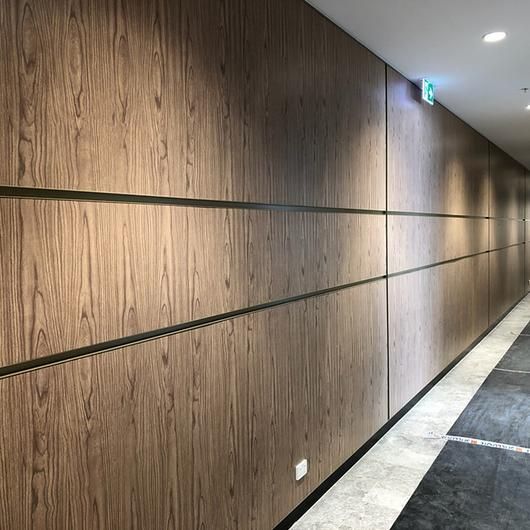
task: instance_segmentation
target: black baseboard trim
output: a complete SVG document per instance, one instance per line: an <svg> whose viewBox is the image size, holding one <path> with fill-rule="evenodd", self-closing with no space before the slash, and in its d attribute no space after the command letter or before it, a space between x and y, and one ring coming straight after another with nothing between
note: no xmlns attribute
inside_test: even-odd
<svg viewBox="0 0 530 530"><path fill-rule="evenodd" d="M314 490L289 514L277 525L274 528L274 530L287 530L299 519L341 478L403 417L450 371L482 340L506 317L508 313L518 305L525 297L527 293L525 293L499 317L442 371L393 416L364 444L349 458Z"/></svg>

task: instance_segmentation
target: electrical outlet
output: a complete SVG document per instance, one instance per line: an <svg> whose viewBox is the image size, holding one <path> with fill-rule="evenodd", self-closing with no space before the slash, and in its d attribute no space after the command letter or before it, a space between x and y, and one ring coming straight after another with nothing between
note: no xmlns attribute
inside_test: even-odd
<svg viewBox="0 0 530 530"><path fill-rule="evenodd" d="M300 480L307 474L308 470L308 463L307 459L303 459L302 461L298 463L295 467L295 478L298 482Z"/></svg>

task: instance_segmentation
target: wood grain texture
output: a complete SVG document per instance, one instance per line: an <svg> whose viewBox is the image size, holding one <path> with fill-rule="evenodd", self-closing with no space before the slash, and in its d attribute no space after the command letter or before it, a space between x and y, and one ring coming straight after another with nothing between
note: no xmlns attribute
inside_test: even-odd
<svg viewBox="0 0 530 530"><path fill-rule="evenodd" d="M530 219L530 171L526 169L524 173L525 185L525 219Z"/></svg>
<svg viewBox="0 0 530 530"><path fill-rule="evenodd" d="M389 215L388 220L388 264L390 273L406 270L481 252L488 250L488 220L484 219L451 218Z"/></svg>
<svg viewBox="0 0 530 530"><path fill-rule="evenodd" d="M489 254L490 260L490 287L489 291L490 299L490 323L494 322L517 301L521 298L526 291L524 284L525 280L525 248L527 246L523 244L492 252Z"/></svg>
<svg viewBox="0 0 530 530"><path fill-rule="evenodd" d="M0 230L2 234L0 337L1 365L9 364L138 333L377 276L385 274L384 215L371 215L194 208L128 204L0 199Z"/></svg>
<svg viewBox="0 0 530 530"><path fill-rule="evenodd" d="M490 144L490 178L491 182L490 215L494 217L502 217L516 219L524 219L525 215L525 184L526 173L525 169L518 163L501 150L492 144Z"/></svg>
<svg viewBox="0 0 530 530"><path fill-rule="evenodd" d="M421 102L421 91L393 69L388 68L388 202L390 210L488 216L488 142L481 136L447 110L437 104L432 107Z"/></svg>
<svg viewBox="0 0 530 530"><path fill-rule="evenodd" d="M389 279L388 304L389 348L390 414L394 414L435 377L488 327L488 254L483 254L450 263L395 277Z"/></svg>
<svg viewBox="0 0 530 530"><path fill-rule="evenodd" d="M60 0L44 3L37 0L7 0L1 3L2 36L0 40L3 80L1 96L6 118L0 126L1 184L204 198L385 209L385 64L302 1L268 0L264 1L170 0L111 2L104 0Z"/></svg>
<svg viewBox="0 0 530 530"><path fill-rule="evenodd" d="M442 107L418 105L417 89L393 70L388 71L388 124L386 117L385 64L301 0L119 0L5 0L0 3L0 109L0 185L385 210L387 155L389 209L430 212L521 217L521 168L492 147L493 189L490 200L487 141ZM1 380L0 528L9 530L106 529L270 529L361 446L388 419L388 375L393 415L488 326L488 296L496 314L512 303L520 287L522 246L390 279L387 326L386 283L379 281L257 312L184 333ZM385 273L385 216L375 215L192 208L151 205L0 199L0 366L377 276ZM451 258L520 239L517 222L389 217L389 263L391 272ZM294 464L308 457L310 473L302 482L294 482ZM387 374L387 330L390 338L390 370Z"/></svg>
<svg viewBox="0 0 530 530"><path fill-rule="evenodd" d="M512 245L523 243L525 240L525 223L523 220L501 219L490 219L490 231L489 229L490 239L489 248L493 250Z"/></svg>
<svg viewBox="0 0 530 530"><path fill-rule="evenodd" d="M381 281L219 323L205 328L25 374L0 381L2 451L10 458L1 458L0 503L0 527L20 530L93 529L156 529L231 528L269 530L380 427L387 420L386 384L385 283ZM294 481L294 466L302 457L309 458L309 473L303 481Z"/></svg>
<svg viewBox="0 0 530 530"><path fill-rule="evenodd" d="M524 280L525 284L526 292L530 292L530 243L529 245L528 242L525 245L525 278Z"/></svg>

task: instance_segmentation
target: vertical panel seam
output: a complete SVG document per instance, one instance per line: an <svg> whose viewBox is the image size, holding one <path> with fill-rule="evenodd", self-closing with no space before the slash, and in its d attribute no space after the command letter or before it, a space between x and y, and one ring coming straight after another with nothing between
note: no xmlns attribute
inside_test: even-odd
<svg viewBox="0 0 530 530"><path fill-rule="evenodd" d="M487 297L487 304L488 326L491 321L491 296L492 292L491 285L491 258L492 260L491 251L491 225L492 223L491 218L488 221L488 248L490 251L488 254L488 282L487 286L488 290ZM487 190L488 196L488 217L492 216L491 215L492 180L491 173L491 146L488 140L488 176L487 180L488 186Z"/></svg>
<svg viewBox="0 0 530 530"><path fill-rule="evenodd" d="M390 411L390 361L389 308L389 236L388 223L389 217L388 213L389 209L388 196L388 153L389 149L388 134L388 66L385 62L385 213L385 271L386 277L385 281L386 289L386 351L387 373L387 416L389 420L391 416Z"/></svg>

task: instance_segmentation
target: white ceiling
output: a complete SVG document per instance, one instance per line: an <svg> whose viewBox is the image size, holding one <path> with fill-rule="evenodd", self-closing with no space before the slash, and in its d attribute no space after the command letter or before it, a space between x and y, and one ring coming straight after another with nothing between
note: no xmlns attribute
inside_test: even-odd
<svg viewBox="0 0 530 530"><path fill-rule="evenodd" d="M409 79L417 83L424 77L435 83L436 99L489 139L530 169L530 111L524 109L530 102L530 90L526 95L519 89L530 86L530 0L307 0L317 9ZM505 31L509 34L504 41L494 44L485 44L480 37L491 31Z"/></svg>

